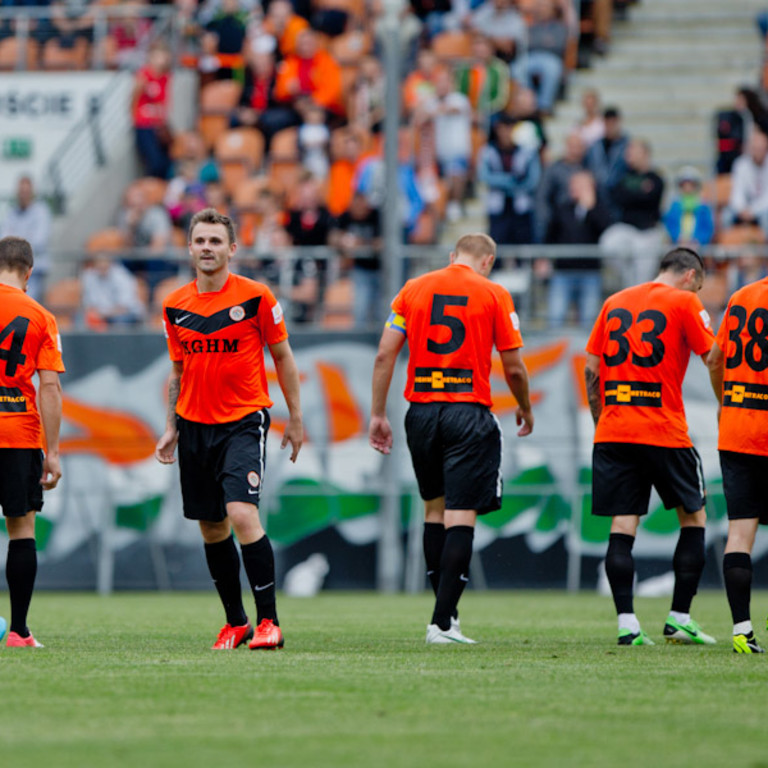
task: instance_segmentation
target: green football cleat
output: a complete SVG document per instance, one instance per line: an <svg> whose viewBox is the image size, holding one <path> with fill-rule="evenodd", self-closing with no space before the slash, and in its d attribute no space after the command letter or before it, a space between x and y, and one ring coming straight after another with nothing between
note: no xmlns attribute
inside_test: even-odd
<svg viewBox="0 0 768 768"><path fill-rule="evenodd" d="M764 649L759 645L756 638L751 631L749 635L739 634L733 636L733 649L734 653L747 654L765 653Z"/></svg>
<svg viewBox="0 0 768 768"><path fill-rule="evenodd" d="M637 633L633 633L629 630L623 629L619 631L618 640L618 645L634 646L647 645L655 645L655 644L648 635L641 630Z"/></svg>
<svg viewBox="0 0 768 768"><path fill-rule="evenodd" d="M705 644L710 645L716 643L716 639L703 632L697 622L692 619L685 625L681 624L671 617L668 617L663 632L665 638L668 643L685 644Z"/></svg>

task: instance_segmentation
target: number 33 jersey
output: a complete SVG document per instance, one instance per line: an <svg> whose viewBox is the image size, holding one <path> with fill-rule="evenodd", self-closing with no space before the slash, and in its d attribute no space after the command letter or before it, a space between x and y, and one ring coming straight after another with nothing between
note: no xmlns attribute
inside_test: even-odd
<svg viewBox="0 0 768 768"><path fill-rule="evenodd" d="M679 448L692 446L688 432L682 396L682 385L691 353L702 355L710 351L714 338L708 314L696 294L653 281L617 292L606 300L592 330L586 350L600 358L600 382L603 407L595 432L594 442L620 442Z"/></svg>
<svg viewBox="0 0 768 768"><path fill-rule="evenodd" d="M722 404L719 428L718 449L760 455L768 455L768 277L746 286L734 293L730 300L717 335L717 343L725 356Z"/></svg>
<svg viewBox="0 0 768 768"><path fill-rule="evenodd" d="M21 290L12 286L0 285L0 448L44 448L41 422L36 403L36 393L33 378L37 370L49 370L61 373L65 370L62 360L60 339L54 316Z"/></svg>
<svg viewBox="0 0 768 768"><path fill-rule="evenodd" d="M523 347L523 343L512 299L507 291L467 266L455 264L408 281L395 298L387 327L406 333L409 344L408 377L404 397L411 402L471 402L491 406L490 377L493 346L502 351Z"/></svg>

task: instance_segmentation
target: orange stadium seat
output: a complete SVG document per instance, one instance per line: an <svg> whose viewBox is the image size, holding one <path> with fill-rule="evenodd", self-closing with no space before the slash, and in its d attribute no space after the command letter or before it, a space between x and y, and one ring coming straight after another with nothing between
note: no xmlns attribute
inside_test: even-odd
<svg viewBox="0 0 768 768"><path fill-rule="evenodd" d="M122 231L117 228L112 227L99 230L90 235L86 241L85 248L88 253L94 253L102 251L117 251L126 247L126 240Z"/></svg>
<svg viewBox="0 0 768 768"><path fill-rule="evenodd" d="M734 226L720 232L717 238L718 245L727 246L738 246L760 244L766 243L766 235L760 226L741 226Z"/></svg>
<svg viewBox="0 0 768 768"><path fill-rule="evenodd" d="M145 199L149 205L159 205L163 204L166 192L168 182L162 179L148 176L149 177L142 177L131 182L130 187L140 187L144 193Z"/></svg>
<svg viewBox="0 0 768 768"><path fill-rule="evenodd" d="M232 195L240 183L261 167L263 161L264 145L264 137L256 128L236 128L221 134L216 141L214 148L214 155L220 170L222 183L228 194Z"/></svg>
<svg viewBox="0 0 768 768"><path fill-rule="evenodd" d="M285 200L290 190L295 188L300 175L303 170L303 166L297 161L276 161L269 164L269 186L275 195Z"/></svg>
<svg viewBox="0 0 768 768"><path fill-rule="evenodd" d="M39 46L36 40L28 39L27 42L26 54L22 54L20 38L15 37L10 37L0 41L0 70L12 70L16 68L20 56L24 55L24 60L23 65L28 70L35 69L39 53Z"/></svg>
<svg viewBox="0 0 768 768"><path fill-rule="evenodd" d="M42 58L42 68L48 70L83 70L88 68L90 51L90 46L84 38L77 38L73 47L67 48L61 46L58 40L54 39L47 41L43 47Z"/></svg>
<svg viewBox="0 0 768 768"><path fill-rule="evenodd" d="M326 327L341 328L350 328L354 325L353 310L353 286L351 278L341 278L327 286L324 295L322 307L322 325Z"/></svg>
<svg viewBox="0 0 768 768"><path fill-rule="evenodd" d="M254 211L256 200L261 192L269 187L269 179L265 176L251 176L241 181L235 189L232 195L232 202L238 212Z"/></svg>
<svg viewBox="0 0 768 768"><path fill-rule="evenodd" d="M437 57L444 60L453 60L471 57L471 37L468 33L460 32L444 32L435 36L432 41L432 49Z"/></svg>
<svg viewBox="0 0 768 768"><path fill-rule="evenodd" d="M316 0L313 4L313 9L333 9L345 11L351 16L357 19L364 19L367 13L365 0Z"/></svg>
<svg viewBox="0 0 768 768"><path fill-rule="evenodd" d="M272 139L270 146L269 156L272 161L295 161L299 159L298 133L298 128L294 127L283 129L275 133Z"/></svg>
<svg viewBox="0 0 768 768"><path fill-rule="evenodd" d="M81 307L81 297L82 293L80 281L77 277L60 279L53 283L44 292L44 306L55 315L59 329L70 329L74 324Z"/></svg>
<svg viewBox="0 0 768 768"><path fill-rule="evenodd" d="M370 34L359 30L354 30L340 35L332 39L330 45L330 52L340 65L350 64L357 65L361 57L367 55L372 49L372 40Z"/></svg>
<svg viewBox="0 0 768 768"><path fill-rule="evenodd" d="M200 90L200 109L198 123L198 130L202 135L208 147L212 147L220 135L228 129L230 114L237 105L239 101L242 88L242 84L233 80L219 80L207 84Z"/></svg>

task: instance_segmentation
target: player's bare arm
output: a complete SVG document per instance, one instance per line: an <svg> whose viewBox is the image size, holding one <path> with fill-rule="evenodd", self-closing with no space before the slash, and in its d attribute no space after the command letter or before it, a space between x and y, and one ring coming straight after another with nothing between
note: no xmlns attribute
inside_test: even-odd
<svg viewBox="0 0 768 768"><path fill-rule="evenodd" d="M298 368L289 343L286 339L276 344L270 345L269 349L275 364L278 381L289 411L289 418L284 431L281 446L283 450L290 442L291 448L290 460L295 463L303 442L303 423L300 402L300 384Z"/></svg>
<svg viewBox="0 0 768 768"><path fill-rule="evenodd" d="M59 375L56 371L46 370L39 370L38 374L39 380L39 401L40 415L46 442L42 476L40 480L42 486L46 491L55 488L62 475L59 452L59 438L62 410L62 392Z"/></svg>
<svg viewBox="0 0 768 768"><path fill-rule="evenodd" d="M518 426L522 425L517 434L522 437L532 433L534 424L534 418L531 407L529 392L529 380L527 370L519 349L511 349L499 352L502 362L505 379L510 390L518 402L516 413L516 422Z"/></svg>
<svg viewBox="0 0 768 768"><path fill-rule="evenodd" d="M369 444L378 451L384 454L390 454L393 440L391 426L386 415L386 407L387 397L397 357L405 342L406 337L401 331L384 328L375 360L372 381L372 396L371 415L369 425Z"/></svg>
<svg viewBox="0 0 768 768"><path fill-rule="evenodd" d="M720 411L722 400L724 365L724 355L717 343L714 343L705 361L707 365L711 384L718 403L718 420L719 422Z"/></svg>
<svg viewBox="0 0 768 768"><path fill-rule="evenodd" d="M175 361L171 372L168 389L168 403L166 427L165 431L158 441L155 451L155 457L160 463L171 464L176 461L175 452L178 440L178 433L176 425L176 407L180 391L180 385L183 368L183 362Z"/></svg>
<svg viewBox="0 0 768 768"><path fill-rule="evenodd" d="M588 353L585 371L585 381L587 397L591 414L596 426L602 411L602 400L600 392L600 380L599 376L600 364L599 358L595 354Z"/></svg>

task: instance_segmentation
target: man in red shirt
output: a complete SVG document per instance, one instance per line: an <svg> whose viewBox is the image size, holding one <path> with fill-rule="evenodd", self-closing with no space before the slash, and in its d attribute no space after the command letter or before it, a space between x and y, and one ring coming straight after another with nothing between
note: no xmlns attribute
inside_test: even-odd
<svg viewBox="0 0 768 768"><path fill-rule="evenodd" d="M752 570L751 553L759 524L768 524L768 380L768 279L764 278L741 288L731 297L714 344L707 359L713 389L720 405L718 446L729 522L729 528L723 563L723 575L733 621L733 648L736 653L765 653L754 636L750 613Z"/></svg>
<svg viewBox="0 0 768 768"><path fill-rule="evenodd" d="M228 619L212 648L231 649L250 641L250 649L282 647L284 643L276 612L274 554L259 517L258 505L264 474L270 401L262 347L269 346L289 414L281 446L292 445L291 462L297 459L303 438L298 375L279 303L265 285L229 272L229 263L237 248L232 220L212 209L206 209L193 216L189 231L189 250L197 271L197 279L169 294L163 305L164 323L172 363L167 426L156 447L156 458L163 464L173 463L175 449L178 442L182 496L185 517L199 521L209 568ZM232 531L239 541L244 566L256 602L258 625L254 631L243 608L240 584L240 562Z"/></svg>
<svg viewBox="0 0 768 768"><path fill-rule="evenodd" d="M500 508L502 488L501 463L502 435L498 419L491 413L490 374L494 345L500 354L507 383L518 402L516 414L520 437L531 433L534 421L529 397L527 372L519 351L523 344L517 315L509 293L488 279L496 252L495 242L484 233L462 236L450 258L450 266L408 281L392 303L392 312L383 332L374 366L369 442L377 450L388 455L392 445L392 430L386 415L386 400L397 357L407 338L409 345L408 378L404 397L411 403L405 422L408 445L425 510L424 549L428 575L437 599L426 637L426 643L475 643L461 633L456 608L468 578L476 516Z"/></svg>
<svg viewBox="0 0 768 768"><path fill-rule="evenodd" d="M11 605L11 622L7 642L8 647L42 647L29 631L26 622L37 570L35 535L35 515L43 507L43 490L53 489L60 479L59 436L62 408L62 397L59 373L64 372L60 340L54 316L25 293L33 266L33 254L29 241L16 237L6 237L0 240L0 498L9 539L6 566L6 573ZM33 377L37 371L40 385L36 393Z"/></svg>
<svg viewBox="0 0 768 768"><path fill-rule="evenodd" d="M698 297L703 279L703 265L698 254L687 248L676 248L663 257L656 279L618 292L607 299L595 323L587 345L586 384L591 411L596 425L593 453L593 514L613 517L605 565L618 616L618 645L653 645L652 641L642 630L633 608L634 563L632 550L640 517L647 513L651 487L656 488L666 509L676 508L681 530L673 561L675 584L672 606L663 631L668 642L710 644L716 642L690 618L690 608L705 562L704 534L706 521L704 486L700 459L688 436L681 387L692 351L705 360L713 341L709 318Z"/></svg>

